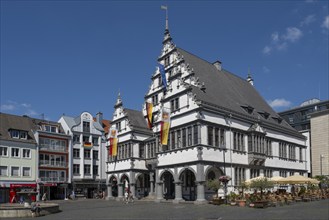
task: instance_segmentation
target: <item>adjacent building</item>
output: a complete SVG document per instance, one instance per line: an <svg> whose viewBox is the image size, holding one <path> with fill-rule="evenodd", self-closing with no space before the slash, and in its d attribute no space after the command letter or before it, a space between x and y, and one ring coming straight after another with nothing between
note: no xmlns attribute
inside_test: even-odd
<svg viewBox="0 0 329 220"><path fill-rule="evenodd" d="M323 164L324 168L328 166L328 157L324 157L329 151L329 140L326 135L329 131L324 129L328 127L328 121L325 117L329 108L329 100L322 101L318 99L311 99L304 102L299 106L279 113L279 115L293 127L297 130L307 138L306 143L308 149L306 152L306 156L308 175L311 177L321 174L320 170L320 164Z"/></svg>
<svg viewBox="0 0 329 220"><path fill-rule="evenodd" d="M37 192L37 187L36 181L38 168L37 159L38 158L37 143L32 129L33 123L29 117L12 115L8 114L0 113L0 191L0 203L9 202L18 202L19 199L23 199L26 194L24 194L32 191ZM10 195L8 194L10 189Z"/></svg>
<svg viewBox="0 0 329 220"><path fill-rule="evenodd" d="M105 190L105 163L104 163L106 156L105 139L103 125L103 118L102 113L98 113L95 120L91 114L87 112L83 112L82 114L76 117L63 116L58 120L67 135L70 135L72 142L70 147L72 154L71 155L72 160L71 164L72 170L72 189L77 197L93 198L97 192Z"/></svg>
<svg viewBox="0 0 329 220"><path fill-rule="evenodd" d="M270 107L253 86L253 80L249 74L246 80L224 69L220 61L209 62L175 45L166 26L162 50L158 58L159 66L151 77L151 83L145 97L142 111L133 110L125 108L120 95L115 104L111 128L117 130L118 146L116 156L110 156L107 165L108 199L121 199L125 190L129 190L137 197L144 197L148 196L156 201L164 199L173 199L173 203L185 200L203 203L214 193L205 185L207 181L227 174L233 178L229 183L229 191L240 185L242 181L261 175L269 177L276 176L287 176L295 174L307 175L306 158L306 138L292 127ZM169 137L164 139L165 123L169 123ZM107 147L112 148L109 142Z"/></svg>

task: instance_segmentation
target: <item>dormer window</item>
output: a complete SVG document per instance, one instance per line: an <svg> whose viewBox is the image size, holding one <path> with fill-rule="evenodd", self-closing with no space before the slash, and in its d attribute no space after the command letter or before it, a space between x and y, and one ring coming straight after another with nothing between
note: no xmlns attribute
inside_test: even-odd
<svg viewBox="0 0 329 220"><path fill-rule="evenodd" d="M168 55L167 58L166 56L164 60L165 62L165 66L164 64L165 67L169 66L170 62L170 58Z"/></svg>
<svg viewBox="0 0 329 220"><path fill-rule="evenodd" d="M259 112L258 112L263 118L268 119L268 117L271 115L267 112L263 111Z"/></svg>
<svg viewBox="0 0 329 220"><path fill-rule="evenodd" d="M14 138L19 139L20 135L19 137L19 131L17 130L11 130L10 134L11 132L11 137Z"/></svg>
<svg viewBox="0 0 329 220"><path fill-rule="evenodd" d="M27 139L27 132L23 131L20 131L20 139Z"/></svg>
<svg viewBox="0 0 329 220"><path fill-rule="evenodd" d="M272 119L273 119L279 123L280 124L281 123L283 119L279 117L272 117Z"/></svg>
<svg viewBox="0 0 329 220"><path fill-rule="evenodd" d="M48 125L44 125L43 127L45 128L43 130L47 132L56 133L57 133L57 127L56 126Z"/></svg>
<svg viewBox="0 0 329 220"><path fill-rule="evenodd" d="M243 105L241 106L247 113L252 114L254 109L252 106L248 105Z"/></svg>

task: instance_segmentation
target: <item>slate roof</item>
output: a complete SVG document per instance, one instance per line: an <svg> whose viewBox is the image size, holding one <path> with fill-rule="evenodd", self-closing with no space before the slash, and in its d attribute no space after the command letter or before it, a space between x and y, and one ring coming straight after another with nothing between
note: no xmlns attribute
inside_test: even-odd
<svg viewBox="0 0 329 220"><path fill-rule="evenodd" d="M212 64L178 47L177 50L182 56L185 61L194 72L196 77L198 77L201 84L204 83L206 90L201 92L200 87L192 86L192 92L196 95L196 99L205 103L209 103L218 106L225 110L233 112L249 118L251 117L258 119L267 123L271 123L276 126L283 127L299 136L301 135L285 121L283 120L279 124L277 120L271 117L280 118L280 117L267 103L251 84L244 79L229 72L223 69L220 71ZM250 114L241 106L250 106L254 108L253 112ZM267 120L257 112L266 112L270 114Z"/></svg>
<svg viewBox="0 0 329 220"><path fill-rule="evenodd" d="M32 129L34 126L30 117L25 116L9 115L11 114L0 113L0 139L3 140L16 141L20 142L36 144L36 141L33 134ZM10 130L14 130L25 131L27 132L27 139L20 139L12 138L10 134Z"/></svg>
<svg viewBox="0 0 329 220"><path fill-rule="evenodd" d="M146 132L151 134L152 132L148 127L145 119L142 112L140 111L129 109L124 109L124 110L127 115L129 122L130 120L130 125L134 126L133 127L133 130L138 131L138 130L141 131Z"/></svg>

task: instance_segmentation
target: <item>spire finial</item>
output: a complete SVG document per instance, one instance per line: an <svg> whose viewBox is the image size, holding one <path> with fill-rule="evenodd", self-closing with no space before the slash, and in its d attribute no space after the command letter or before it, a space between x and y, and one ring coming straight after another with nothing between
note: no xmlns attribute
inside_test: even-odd
<svg viewBox="0 0 329 220"><path fill-rule="evenodd" d="M247 80L251 85L255 84L253 82L253 79L250 73L250 68L248 68L248 73Z"/></svg>
<svg viewBox="0 0 329 220"><path fill-rule="evenodd" d="M166 30L169 30L168 19L168 6L166 6L162 5L161 8L161 9L166 11Z"/></svg>

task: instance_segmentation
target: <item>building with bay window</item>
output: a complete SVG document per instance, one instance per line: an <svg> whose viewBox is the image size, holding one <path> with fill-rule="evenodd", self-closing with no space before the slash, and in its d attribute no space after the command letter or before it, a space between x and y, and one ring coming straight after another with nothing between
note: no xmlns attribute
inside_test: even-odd
<svg viewBox="0 0 329 220"><path fill-rule="evenodd" d="M245 180L261 175L269 177L276 176L287 176L295 174L307 175L305 156L306 148L306 138L294 129L273 110L255 89L250 75L244 79L224 69L220 61L209 62L175 45L170 35L168 28L165 29L162 49L157 61L164 66L164 72L158 67L151 77L151 83L145 97L142 110L138 111L125 108L120 95L115 104L112 125L118 132L118 156L108 156L107 172L108 199L121 199L125 190L129 190L137 197L143 197L158 201L169 199L177 203L184 200L203 204L214 193L205 185L208 180L218 178L223 175L231 176L232 180L228 182L229 190L233 190ZM168 141L166 145L161 145L162 119L162 114L165 110L170 112L170 125ZM148 129L146 102L152 103L152 127Z"/></svg>
<svg viewBox="0 0 329 220"><path fill-rule="evenodd" d="M102 113L97 113L95 120L89 112L83 112L82 114L76 117L71 117L63 115L59 120L59 122L62 126L66 134L70 136L72 140L72 142L69 148L72 154L72 160L70 164L72 172L71 171L72 181L72 187L76 196L79 196L87 198L93 198L96 194L105 189L105 160L106 154L104 130L102 124L103 118Z"/></svg>

